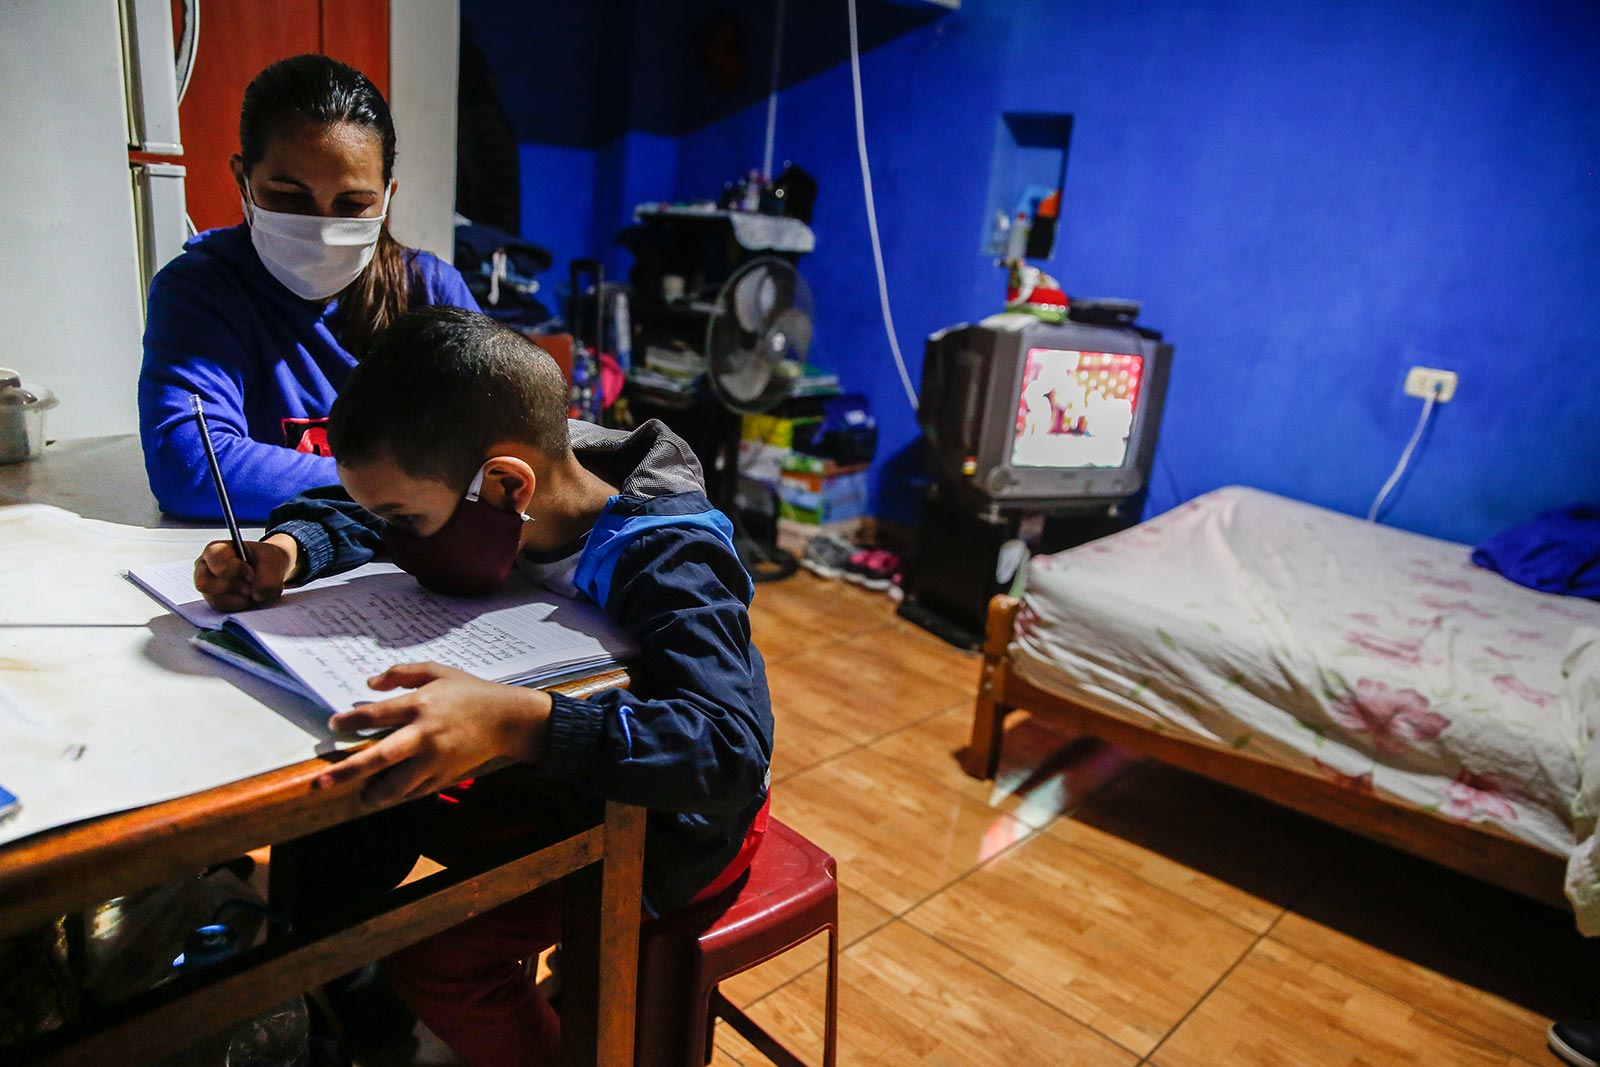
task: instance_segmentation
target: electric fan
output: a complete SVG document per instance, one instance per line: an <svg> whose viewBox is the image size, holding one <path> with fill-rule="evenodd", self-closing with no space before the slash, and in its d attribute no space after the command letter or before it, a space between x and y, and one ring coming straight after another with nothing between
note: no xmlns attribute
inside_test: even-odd
<svg viewBox="0 0 1600 1067"><path fill-rule="evenodd" d="M707 378L713 394L729 414L728 426L715 464L719 474L714 501L734 523L739 553L754 581L772 581L794 574L798 564L793 555L772 544L761 544L747 534L740 519L738 460L743 415L765 414L781 404L804 369L812 338L813 304L809 287L790 262L771 256L754 259L740 266L726 281L710 311L706 337Z"/></svg>

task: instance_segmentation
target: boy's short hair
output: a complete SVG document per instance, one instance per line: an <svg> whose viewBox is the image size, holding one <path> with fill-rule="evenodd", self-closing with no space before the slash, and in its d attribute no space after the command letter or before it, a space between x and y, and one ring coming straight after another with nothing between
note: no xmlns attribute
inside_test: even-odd
<svg viewBox="0 0 1600 1067"><path fill-rule="evenodd" d="M339 462L353 467L380 458L390 459L410 476L431 478L464 488L498 442L518 441L557 459L571 452L567 426L569 387L555 359L529 339L483 315L447 305L410 310L376 335L368 354L358 363L331 410L327 430L330 450Z"/></svg>

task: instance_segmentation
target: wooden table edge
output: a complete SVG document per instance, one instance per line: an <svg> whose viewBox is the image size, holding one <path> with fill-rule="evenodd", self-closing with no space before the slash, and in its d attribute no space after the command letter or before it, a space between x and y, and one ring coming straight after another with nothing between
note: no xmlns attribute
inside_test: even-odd
<svg viewBox="0 0 1600 1067"><path fill-rule="evenodd" d="M313 783L337 756L315 757L294 765L188 795L46 831L0 847L0 937L21 932L70 912L228 860L260 846L289 840L376 811L359 800L359 783L314 790ZM627 671L615 670L549 688L580 697L630 684Z"/></svg>
<svg viewBox="0 0 1600 1067"><path fill-rule="evenodd" d="M287 935L198 973L142 993L11 1050L25 1060L60 1067L89 1067L132 1055L136 1061L167 1054L368 961L438 933L561 877L570 883L563 944L574 978L565 1015L571 1032L563 1034L563 1062L569 1067L632 1067L645 810L610 801L600 824L520 855L514 850L442 871L394 891L355 923Z"/></svg>

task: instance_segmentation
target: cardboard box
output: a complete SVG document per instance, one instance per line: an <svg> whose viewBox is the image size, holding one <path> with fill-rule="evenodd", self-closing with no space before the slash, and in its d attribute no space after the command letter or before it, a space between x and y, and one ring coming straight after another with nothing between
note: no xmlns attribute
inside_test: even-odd
<svg viewBox="0 0 1600 1067"><path fill-rule="evenodd" d="M817 426L821 421L821 415L793 417L765 414L765 415L744 415L742 427L742 440L785 450L793 450L797 429Z"/></svg>
<svg viewBox="0 0 1600 1067"><path fill-rule="evenodd" d="M793 447L796 434L817 425L821 420L820 415L793 417L768 414L743 416L739 462L741 474L778 488L783 465L793 454Z"/></svg>
<svg viewBox="0 0 1600 1067"><path fill-rule="evenodd" d="M868 464L840 467L832 461L792 452L783 462L778 488L780 518L818 526L862 518L867 514L869 490Z"/></svg>

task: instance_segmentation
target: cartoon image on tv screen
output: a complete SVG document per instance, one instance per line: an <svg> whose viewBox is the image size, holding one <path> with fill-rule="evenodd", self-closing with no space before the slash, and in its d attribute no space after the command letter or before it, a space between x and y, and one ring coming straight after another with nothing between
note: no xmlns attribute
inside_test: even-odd
<svg viewBox="0 0 1600 1067"><path fill-rule="evenodd" d="M1014 466L1065 468L1119 468L1125 461L1144 361L1139 355L1034 348L1027 353L1011 460Z"/></svg>

